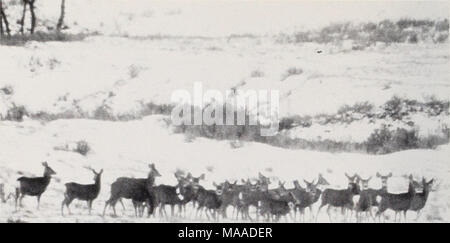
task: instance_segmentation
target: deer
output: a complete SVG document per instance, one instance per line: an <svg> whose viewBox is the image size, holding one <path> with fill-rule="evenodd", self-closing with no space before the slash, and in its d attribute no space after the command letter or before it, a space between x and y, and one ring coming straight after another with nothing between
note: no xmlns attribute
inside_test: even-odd
<svg viewBox="0 0 450 243"><path fill-rule="evenodd" d="M222 204L220 197L222 193L222 189L214 190L207 190L203 188L199 188L198 191L198 195L197 199L198 205L196 216L197 218L200 211L200 218L201 218L203 210L205 210L205 214L207 217L209 221L210 219L210 214L213 219L218 220L218 217L217 212L220 208Z"/></svg>
<svg viewBox="0 0 450 243"><path fill-rule="evenodd" d="M148 212L148 216L152 215L155 205L155 198L154 194L153 189L155 178L162 175L156 169L153 163L149 165L150 171L147 178L135 178L121 177L111 184L111 194L110 198L106 201L103 213L103 217L108 206L112 206L114 214L114 216L117 216L115 208L115 204L122 198L131 199L133 203L136 218L138 215L138 211L141 211L142 207L142 203L147 203L149 207ZM139 214L141 217L143 212L139 212Z"/></svg>
<svg viewBox="0 0 450 243"><path fill-rule="evenodd" d="M240 201L239 198L239 194L242 190L242 186L240 185L238 186L236 180L234 183L230 183L227 179L225 182L218 184L217 185L214 181L213 184L216 188L216 190L221 190L222 194L220 195L220 199L222 202L221 207L219 211L221 212L223 218L227 218L227 214L226 214L228 206L233 206L233 210L232 215L234 215L237 208L239 208Z"/></svg>
<svg viewBox="0 0 450 243"><path fill-rule="evenodd" d="M286 216L293 208L295 204L293 201L295 197L292 192L288 192L288 197L283 197L275 199L271 197L269 191L265 191L259 201L258 207L259 209L259 213L266 218L266 221L273 221L278 222L282 215L284 216L287 223L287 218Z"/></svg>
<svg viewBox="0 0 450 243"><path fill-rule="evenodd" d="M331 206L336 207L340 207L342 212L346 209L353 209L354 205L353 198L354 195L359 195L360 191L357 180L355 183L355 180L357 178L356 174L353 176L349 176L346 172L345 175L348 179L348 185L347 189L340 190L327 188L322 194L322 199L321 204L317 212L316 217L317 222L318 215L322 207L328 205L327 212L330 222L332 222L330 211Z"/></svg>
<svg viewBox="0 0 450 243"><path fill-rule="evenodd" d="M3 24L4 23L7 36L9 37L11 35L10 32L9 24L6 13L5 12L5 8L3 6L3 0L0 0L0 37L3 37L4 33Z"/></svg>
<svg viewBox="0 0 450 243"><path fill-rule="evenodd" d="M378 203L377 198L388 191L388 179L392 177L392 173L390 173L387 175L381 175L378 171L376 174L376 177L381 179L382 188L378 189L367 188L366 191L366 192L370 197L371 206L378 206Z"/></svg>
<svg viewBox="0 0 450 243"><path fill-rule="evenodd" d="M379 204L377 214L376 212L376 217L383 215L384 219L384 214L387 209L392 209L395 213L395 217L394 221L396 222L398 213L403 212L405 221L406 221L406 212L410 209L411 205L416 193L414 186L413 179L412 175L410 175L409 180L408 191L404 193L396 194L387 192L381 195L381 200ZM401 215L399 219L401 221Z"/></svg>
<svg viewBox="0 0 450 243"><path fill-rule="evenodd" d="M238 205L236 218L238 218L240 212L242 219L246 219L253 220L250 216L249 211L249 207L252 206L256 208L256 219L258 222L259 216L259 203L263 195L263 191L262 188L266 188L263 190L268 190L266 185L267 181L259 181L255 184L252 184L248 178L241 191L238 193L238 197L239 201Z"/></svg>
<svg viewBox="0 0 450 243"><path fill-rule="evenodd" d="M97 198L100 192L101 188L101 176L103 172L102 168L98 173L90 167L85 168L93 172L94 176L93 181L94 179L94 184L83 185L73 182L67 183L65 184L66 190L64 194L64 199L61 205L61 215L64 216L64 206L66 206L71 215L70 206L71 202L75 199L81 200L82 201L86 201L88 206L89 215L91 215L92 205L93 201Z"/></svg>
<svg viewBox="0 0 450 243"><path fill-rule="evenodd" d="M21 177L16 180L19 181L19 187L16 188L15 203L15 207L17 211L18 201L20 206L22 206L22 200L26 195L31 196L37 196L37 210L39 210L40 204L40 199L42 195L46 190L51 180L51 176L57 173L50 167L49 167L47 162L43 162L44 170L43 177Z"/></svg>
<svg viewBox="0 0 450 243"><path fill-rule="evenodd" d="M183 195L179 194L182 189L179 187L183 187L187 185L183 184L178 184L177 186L161 185L155 186L154 185L153 190L155 197L156 202L156 206L159 206L159 212L161 217L164 214L167 218L167 213L165 210L165 206L170 204L171 208L171 216L173 217L175 214L174 209L177 204L179 208L179 212L181 213L183 202L184 204L184 199Z"/></svg>
<svg viewBox="0 0 450 243"><path fill-rule="evenodd" d="M357 175L361 183L361 187L360 196L358 202L357 202L355 207L357 223L361 221L361 213L363 213L370 214L370 216L374 219L372 212L372 207L374 204L372 200L373 200L373 195L369 190L368 184L372 177L370 177L366 179L361 178L359 175Z"/></svg>
<svg viewBox="0 0 450 243"><path fill-rule="evenodd" d="M181 215L181 211L184 212L184 216L186 217L186 205L190 202L194 203L196 199L197 195L196 190L192 184L190 183L192 182L178 173L175 173L175 176L178 182L176 192L178 196L181 200L181 205L180 213Z"/></svg>
<svg viewBox="0 0 450 243"><path fill-rule="evenodd" d="M294 219L296 219L297 210L300 211L304 223L305 219L304 216L305 216L304 212L305 208L309 208L312 219L314 216L312 210L312 205L319 200L321 194L321 190L317 188L319 184L319 180L315 185L314 180L311 182L304 180L306 184L306 188L302 188L297 179L293 182L294 184L294 188L289 190L291 194L295 201L294 210Z"/></svg>
<svg viewBox="0 0 450 243"><path fill-rule="evenodd" d="M432 186L434 182L434 179L431 180L427 182L424 177L423 179L422 177L422 185L423 191L415 194L415 196L412 201L409 210L414 211L418 214L417 215L415 220L416 222L419 218L421 213L421 211L425 206Z"/></svg>
<svg viewBox="0 0 450 243"><path fill-rule="evenodd" d="M194 190L194 194L192 200L191 200L193 204L193 208L197 207L196 206L198 190L201 189L205 189L200 185L200 181L205 179L205 174L201 174L199 177L195 177L190 173L188 173L186 179L191 182L190 183Z"/></svg>

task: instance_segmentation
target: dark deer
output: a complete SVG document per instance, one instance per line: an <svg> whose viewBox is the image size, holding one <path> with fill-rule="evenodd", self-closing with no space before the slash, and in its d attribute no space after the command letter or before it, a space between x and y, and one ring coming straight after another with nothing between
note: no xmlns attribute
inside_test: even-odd
<svg viewBox="0 0 450 243"><path fill-rule="evenodd" d="M279 182L279 188L272 190L268 190L268 180L261 180L259 187L260 195L259 193L258 208L259 214L265 217L266 221L279 221L280 217L284 216L287 222L286 215L289 213L296 203L295 197L292 192L291 192L284 187L284 183Z"/></svg>
<svg viewBox="0 0 450 243"><path fill-rule="evenodd" d="M191 184L191 181L184 177L180 174L175 172L175 176L178 182L177 188L176 191L178 198L180 198L181 202L181 209L180 216L182 212L183 214L184 212L184 217L186 217L186 205L191 202L194 203L195 199L196 201L197 193L195 192L199 191Z"/></svg>
<svg viewBox="0 0 450 243"><path fill-rule="evenodd" d="M361 187L360 196L355 208L356 210L356 216L357 222L360 222L362 218L360 213L366 213L366 218L368 213L370 216L374 219L372 212L372 207L374 204L372 200L373 200L373 195L369 190L368 184L372 177L370 177L366 179L361 178L359 175L357 175L361 183Z"/></svg>
<svg viewBox="0 0 450 243"><path fill-rule="evenodd" d="M434 179L430 180L431 181L426 182L425 178L422 179L422 184L423 190L422 192L416 193L415 197L414 197L409 210L417 212L416 221L419 219L422 210L426 204L430 191L434 181Z"/></svg>
<svg viewBox="0 0 450 243"><path fill-rule="evenodd" d="M229 206L233 206L233 210L232 215L234 216L236 209L239 208L240 201L239 198L239 194L241 191L242 187L237 185L237 181L233 182L235 183L230 183L227 179L226 181L218 185L214 181L213 185L217 188L215 189L223 192L220 196L220 199L222 202L220 210L220 214L221 212L223 218L227 218L227 209Z"/></svg>
<svg viewBox="0 0 450 243"><path fill-rule="evenodd" d="M210 219L210 214L213 219L218 220L218 216L217 213L221 206L222 202L220 199L221 193L222 195L222 190L207 190L203 188L199 188L198 193L197 199L198 205L196 216L197 218L199 211L200 213L200 218L202 215L203 210L205 210L205 214L207 217L209 221Z"/></svg>
<svg viewBox="0 0 450 243"><path fill-rule="evenodd" d="M44 167L44 172L43 177L36 177L32 178L28 177L21 177L17 179L20 184L18 188L16 188L15 205L17 211L17 204L19 201L19 205L22 206L22 200L25 195L32 196L37 196L37 209L39 210L40 203L40 199L42 195L46 190L51 180L51 176L57 173L53 169L48 166L47 162L43 162L42 164Z"/></svg>
<svg viewBox="0 0 450 243"><path fill-rule="evenodd" d="M66 190L64 195L65 197L62 203L61 208L61 214L64 215L64 206L66 206L70 215L71 212L69 207L72 201L76 199L83 201L87 201L88 209L90 215L91 213L92 205L93 201L97 198L100 192L101 186L101 176L103 172L103 168L98 173L92 168L88 167L87 169L91 170L94 174L94 184L83 185L73 182L65 184Z"/></svg>
<svg viewBox="0 0 450 243"><path fill-rule="evenodd" d="M397 213L403 212L405 220L406 222L406 213L410 208L412 204L413 198L415 197L416 193L414 186L412 174L409 178L410 179L408 188L408 192L404 193L397 194L389 193L387 192L381 195L381 201L380 201L376 215L378 218L382 213L384 219L384 212L388 209L392 209L395 213L395 221L397 221ZM401 220L401 215L400 218Z"/></svg>
<svg viewBox="0 0 450 243"><path fill-rule="evenodd" d="M352 210L354 206L353 197L354 195L358 195L360 191L359 189L358 182L354 180L357 179L357 175L350 176L345 173L345 175L348 179L349 183L347 189L340 190L332 189L325 189L322 195L322 201L320 206L317 212L316 219L317 220L318 215L322 207L328 205L327 211L330 221L332 221L330 211L331 206L336 207L340 207L343 214L345 209L349 209Z"/></svg>
<svg viewBox="0 0 450 243"><path fill-rule="evenodd" d="M159 185L153 187L153 191L155 196L156 206L159 206L159 211L161 218L164 214L167 218L167 213L165 209L166 204L171 206L171 217L175 216L175 210L174 212L175 206L177 206L178 204L180 214L181 212L184 198L180 193L181 189L177 186L184 187L184 185L173 186L165 185Z"/></svg>
<svg viewBox="0 0 450 243"><path fill-rule="evenodd" d="M382 195L388 191L388 179L392 177L392 173L390 173L387 175L381 175L381 174L377 172L376 175L377 177L381 179L381 182L382 186L380 189L376 189L368 188L365 193L367 193L370 197L371 206L376 206L376 208L379 204L377 198L378 197Z"/></svg>
<svg viewBox="0 0 450 243"><path fill-rule="evenodd" d="M263 191L267 191L267 181L259 181L255 184L252 184L248 178L240 193L239 191L238 198L240 201L238 205L237 212L237 218L241 212L241 218L246 219L253 220L249 214L249 210L250 206L256 207L256 220L258 221L260 213L259 212L259 203L264 194Z"/></svg>
<svg viewBox="0 0 450 243"><path fill-rule="evenodd" d="M319 200L321 194L321 190L316 187L320 184L318 183L314 185L314 181L310 182L303 180L306 184L306 188L302 188L297 180L294 183L294 188L289 190L291 194L294 199L295 204L294 211L294 220L296 217L297 211L299 211L302 217L303 221L305 221L305 208L309 208L311 217L312 219L314 216L312 210L312 205Z"/></svg>
<svg viewBox="0 0 450 243"><path fill-rule="evenodd" d="M154 164L149 164L150 171L147 178L134 178L122 177L117 179L111 186L111 194L110 199L106 201L103 213L103 217L108 206L112 206L114 212L114 216L117 216L115 208L116 203L122 198L131 199L135 210L135 215L138 216L138 212L142 209L142 204L147 203L149 207L148 215L152 215L155 205L155 197L153 191L152 191L155 179L155 177L161 176L159 172L156 169ZM139 213L142 217L142 212Z"/></svg>

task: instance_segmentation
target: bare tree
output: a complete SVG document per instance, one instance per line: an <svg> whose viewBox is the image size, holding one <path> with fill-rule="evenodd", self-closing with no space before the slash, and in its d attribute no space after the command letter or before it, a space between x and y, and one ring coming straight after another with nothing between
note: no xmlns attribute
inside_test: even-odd
<svg viewBox="0 0 450 243"><path fill-rule="evenodd" d="M65 11L65 0L61 0L61 5L60 16L58 20L57 26L56 27L57 31L61 30L62 27L64 23Z"/></svg>
<svg viewBox="0 0 450 243"><path fill-rule="evenodd" d="M31 18L31 26L30 33L33 34L35 29L37 20L36 21L35 9L35 5L34 7L35 0L22 0L23 2L23 10L22 17L20 21L21 28L20 29L20 33L23 34L24 32L24 27L26 12L27 4L30 8Z"/></svg>
<svg viewBox="0 0 450 243"><path fill-rule="evenodd" d="M9 23L7 19L7 18L3 5L3 0L0 0L0 36L3 36L4 34L3 24L4 22L6 32L9 37L10 35Z"/></svg>

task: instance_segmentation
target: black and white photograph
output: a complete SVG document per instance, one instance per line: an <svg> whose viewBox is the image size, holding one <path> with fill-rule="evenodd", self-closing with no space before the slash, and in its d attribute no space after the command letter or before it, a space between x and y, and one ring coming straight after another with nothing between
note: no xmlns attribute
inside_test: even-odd
<svg viewBox="0 0 450 243"><path fill-rule="evenodd" d="M0 223L204 223L208 225L226 223L266 224L279 223L449 223L450 219L450 65L449 30L450 1L278 0L0 0ZM259 228L258 232L224 228L220 237L246 237L250 234L271 238L276 231L270 228ZM197 227L197 231L183 226L176 237L211 238L214 233Z"/></svg>

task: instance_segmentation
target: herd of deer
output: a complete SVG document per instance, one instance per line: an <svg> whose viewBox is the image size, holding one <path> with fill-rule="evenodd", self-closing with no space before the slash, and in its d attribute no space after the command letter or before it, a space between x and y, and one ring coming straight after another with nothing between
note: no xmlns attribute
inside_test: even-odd
<svg viewBox="0 0 450 243"><path fill-rule="evenodd" d="M395 212L395 222L398 214L403 212L405 221L407 211L416 211L418 218L427 201L433 181L427 181L423 178L421 183L415 181L410 174L409 179L409 186L407 192L398 194L388 192L388 180L393 174L384 175L376 174L381 180L382 187L378 190L367 187L371 178L363 179L357 174L351 176L345 174L348 180L348 188L342 189L322 188L330 185L320 173L317 182L304 180L306 186L302 187L298 181L294 181L294 188L285 188L284 183L279 182L278 189L269 189L270 179L260 173L255 181L241 179L242 183L225 181L219 184L213 183L215 190L208 190L200 185L200 181L204 179L204 173L199 177L194 177L179 170L174 174L178 182L176 186L162 185L155 185L155 177L161 176L154 164L149 164L150 171L147 178L138 178L120 177L111 184L111 197L106 201L103 213L103 217L108 207L112 207L115 217L116 213L115 206L117 202L121 203L124 210L123 198L132 200L136 217L142 217L146 207L149 216L155 216L158 207L160 217L168 217L165 207L170 204L172 216L186 217L186 205L191 202L197 219L202 218L203 211L208 220L217 220L221 217L227 219L227 208L233 206L232 218L253 221L250 211L250 207L256 208L256 222L261 216L266 221L277 221L283 216L287 219L287 215L296 220L298 211L305 221L305 209L309 208L311 215L311 220L316 219L322 208L326 205L328 217L332 222L331 207L340 208L345 218L355 215L357 222L371 219L381 221L381 216L385 219L385 210L390 209ZM74 199L86 201L90 215L93 201L98 197L101 187L101 178L103 171L97 172L89 167L94 174L94 184L84 185L72 182L65 184L66 188L61 206L61 214L64 215L64 206L70 211L69 206ZM25 195L37 197L38 210L41 196L45 191L55 171L44 162L45 169L43 177L18 177L19 185L14 194L16 210L18 206L22 207L22 200ZM316 214L313 214L312 205L321 198L321 202ZM373 208L378 209L373 216ZM178 213L175 213L175 207L178 207ZM423 189L417 192L418 187Z"/></svg>

